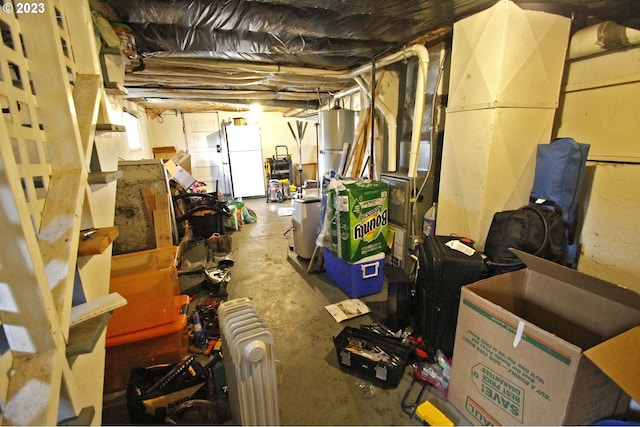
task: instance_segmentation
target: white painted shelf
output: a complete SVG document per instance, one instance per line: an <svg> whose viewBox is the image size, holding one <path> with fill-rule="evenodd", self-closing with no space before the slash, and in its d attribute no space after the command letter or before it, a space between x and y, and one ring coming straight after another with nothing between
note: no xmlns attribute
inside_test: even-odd
<svg viewBox="0 0 640 427"><path fill-rule="evenodd" d="M89 306L108 295L111 245L98 255L77 256L81 229L112 227L116 180L117 160L99 159L100 170L89 170L94 152L114 152L110 147L94 149L98 117L103 115L106 95L88 0L69 2L59 0L44 0L44 14L2 14L3 35L0 49L0 87L0 101L3 117L0 123L0 181L0 221L3 225L3 244L0 248L0 281L3 285L0 326L7 350L0 357L0 423L16 425L101 424L104 374L104 331L110 309L88 321L97 323L71 326L74 296L81 295ZM100 185L90 185L99 176Z"/></svg>

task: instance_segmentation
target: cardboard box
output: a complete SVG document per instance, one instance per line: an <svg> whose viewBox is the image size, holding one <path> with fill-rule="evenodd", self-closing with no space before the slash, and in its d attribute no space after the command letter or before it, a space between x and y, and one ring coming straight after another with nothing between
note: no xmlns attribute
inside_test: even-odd
<svg viewBox="0 0 640 427"><path fill-rule="evenodd" d="M334 214L331 227L332 251L345 261L352 263L369 256L384 252L387 247L386 241L388 232L388 185L384 182L372 180L358 180L353 182L343 182L337 187L330 201Z"/></svg>
<svg viewBox="0 0 640 427"><path fill-rule="evenodd" d="M197 180L185 169L179 165L177 165L171 158L164 163L165 167L171 178L181 185L186 189L190 188Z"/></svg>
<svg viewBox="0 0 640 427"><path fill-rule="evenodd" d="M640 326L640 294L519 251L514 251L526 264L528 268L479 281L462 288L453 358L453 366L448 398L468 420L477 425L557 425L566 424L587 425L601 419L622 416L628 407L630 396L640 400Z"/></svg>
<svg viewBox="0 0 640 427"><path fill-rule="evenodd" d="M152 151L153 153L154 159L160 159L167 160L177 153L176 147L172 146L160 146L158 147L152 147Z"/></svg>
<svg viewBox="0 0 640 427"><path fill-rule="evenodd" d="M169 159L176 165L181 167L190 174L192 174L191 161L190 154L187 153L181 150L179 150Z"/></svg>

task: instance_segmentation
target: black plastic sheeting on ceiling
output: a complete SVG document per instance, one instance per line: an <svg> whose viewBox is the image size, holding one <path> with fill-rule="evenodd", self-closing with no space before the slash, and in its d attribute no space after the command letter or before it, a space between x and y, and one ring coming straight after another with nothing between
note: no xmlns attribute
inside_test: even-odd
<svg viewBox="0 0 640 427"><path fill-rule="evenodd" d="M106 13L107 19L128 24L135 33L139 52L145 56L163 56L220 59L286 65L341 69L352 68L388 53L396 51L416 38L443 27L452 26L455 21L492 6L499 0L101 0L91 0L93 4L106 5L113 13ZM588 15L601 21L612 20L622 25L640 28L640 0L513 0L522 7L548 11L572 17L574 30L586 25Z"/></svg>
<svg viewBox="0 0 640 427"><path fill-rule="evenodd" d="M350 68L399 49L403 45L446 23L452 23L456 17L476 12L492 5L496 0L289 0L227 0L223 1L187 0L158 0L154 1L136 0L104 0L116 14L110 18L128 24L135 33L138 51L144 55L197 57L332 68Z"/></svg>

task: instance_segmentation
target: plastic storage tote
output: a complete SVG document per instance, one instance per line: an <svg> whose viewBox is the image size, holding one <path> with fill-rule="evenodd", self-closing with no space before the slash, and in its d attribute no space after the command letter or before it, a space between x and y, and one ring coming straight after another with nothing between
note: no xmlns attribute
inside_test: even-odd
<svg viewBox="0 0 640 427"><path fill-rule="evenodd" d="M129 379L129 373L132 367L143 367L161 363L175 363L181 360L188 352L188 338L187 323L189 303L189 297L185 295L175 296L166 298L144 299L144 294L139 294L139 299L129 300L127 305L115 310L107 326L106 341L105 377L104 392L111 392L125 389Z"/></svg>
<svg viewBox="0 0 640 427"><path fill-rule="evenodd" d="M120 255L113 256L111 262L111 277L120 277L129 275L142 273L169 268L176 268L177 260L177 246L166 247L129 253Z"/></svg>
<svg viewBox="0 0 640 427"><path fill-rule="evenodd" d="M180 294L180 285L178 277L176 264L177 250L176 246L160 248L130 253L112 257L111 268L110 292L117 292L129 300L130 295L154 291L157 297L175 296Z"/></svg>
<svg viewBox="0 0 640 427"><path fill-rule="evenodd" d="M180 294L180 285L176 269L163 269L126 276L116 277L112 277L110 281L110 292L117 292L128 300L132 297L139 294L145 294L146 297L153 299L163 297L176 296Z"/></svg>

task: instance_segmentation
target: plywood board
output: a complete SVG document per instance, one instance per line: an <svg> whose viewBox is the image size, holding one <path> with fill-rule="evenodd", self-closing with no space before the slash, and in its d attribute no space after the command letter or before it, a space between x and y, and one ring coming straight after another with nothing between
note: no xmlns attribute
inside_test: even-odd
<svg viewBox="0 0 640 427"><path fill-rule="evenodd" d="M120 234L114 241L113 250L114 255L156 248L155 228L153 218L153 211L155 207L155 201L151 196L160 193L165 195L169 192L168 183L164 167L159 159L152 160L130 161L119 162L118 168L123 172L123 177L118 180L117 186L114 223L118 227Z"/></svg>
<svg viewBox="0 0 640 427"><path fill-rule="evenodd" d="M169 195L166 193L157 193L155 196L155 208L153 212L154 230L155 231L156 247L163 247L172 246L173 242L171 226L171 222L169 206Z"/></svg>
<svg viewBox="0 0 640 427"><path fill-rule="evenodd" d="M103 253L118 235L119 233L117 227L107 227L98 229L81 232L80 241L78 247L78 256L93 255Z"/></svg>

